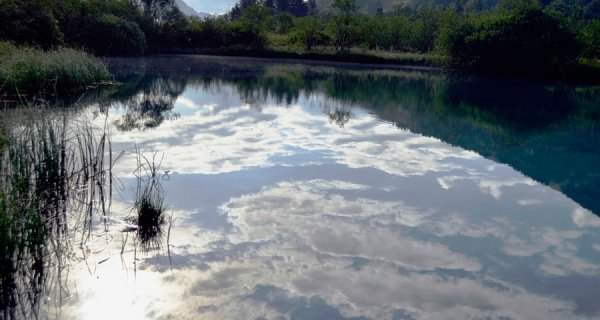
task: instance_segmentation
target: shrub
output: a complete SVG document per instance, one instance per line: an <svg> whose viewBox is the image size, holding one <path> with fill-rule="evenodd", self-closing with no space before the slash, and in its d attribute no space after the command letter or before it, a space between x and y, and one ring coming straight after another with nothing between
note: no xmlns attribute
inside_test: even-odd
<svg viewBox="0 0 600 320"><path fill-rule="evenodd" d="M308 17L300 18L297 19L292 33L292 41L300 44L307 50L312 50L313 46L324 44L326 40L326 37L323 31L324 27L323 23L318 19L309 15Z"/></svg>
<svg viewBox="0 0 600 320"><path fill-rule="evenodd" d="M237 47L255 48L263 48L267 41L265 33L253 27L250 27L243 21L238 20L228 25L225 31L224 40L224 45L227 47L232 47L239 46Z"/></svg>
<svg viewBox="0 0 600 320"><path fill-rule="evenodd" d="M588 23L582 34L582 40L584 47L584 55L588 57L593 58L600 59L600 20L593 20Z"/></svg>
<svg viewBox="0 0 600 320"><path fill-rule="evenodd" d="M47 1L42 0L2 0L0 3L0 40L9 40L19 44L33 44L48 48L63 43L63 36L60 30L57 22Z"/></svg>
<svg viewBox="0 0 600 320"><path fill-rule="evenodd" d="M103 14L90 24L90 29L87 34L84 45L98 55L142 55L146 47L146 42L145 35L137 24L133 22L127 21L119 17L109 14Z"/></svg>
<svg viewBox="0 0 600 320"><path fill-rule="evenodd" d="M440 52L448 57L453 65L487 72L504 73L535 74L542 75L555 74L575 63L580 51L580 46L574 34L557 18L547 14L536 8L527 8L516 12L501 13L481 18L473 18L454 28L446 28L438 41L438 48Z"/></svg>

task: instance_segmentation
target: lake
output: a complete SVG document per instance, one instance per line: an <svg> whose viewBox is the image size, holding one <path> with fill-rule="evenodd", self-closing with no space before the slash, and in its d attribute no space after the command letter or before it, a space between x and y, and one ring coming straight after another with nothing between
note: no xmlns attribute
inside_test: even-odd
<svg viewBox="0 0 600 320"><path fill-rule="evenodd" d="M121 84L90 92L71 102L70 111L110 130L112 154L123 154L114 165L115 184L109 216L98 217L83 245L72 245L68 266L62 269L59 285L42 292L39 318L77 319L600 319L600 87L446 74L437 71L327 63L193 56L157 56L137 59L110 59L109 66ZM141 175L140 163L153 167L149 174L157 181L168 218L158 240L145 247L130 225Z"/></svg>

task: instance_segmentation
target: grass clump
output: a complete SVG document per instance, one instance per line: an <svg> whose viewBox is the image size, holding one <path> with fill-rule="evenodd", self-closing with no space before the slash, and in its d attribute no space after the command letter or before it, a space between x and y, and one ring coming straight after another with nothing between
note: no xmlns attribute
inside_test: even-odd
<svg viewBox="0 0 600 320"><path fill-rule="evenodd" d="M138 165L137 169L134 173L137 179L137 186L134 207L136 216L129 219L135 226L137 241L143 251L148 252L153 249L157 249L161 247L164 236L164 227L166 220L164 201L165 194L160 181L168 178L167 173L161 174L160 171L162 160L157 161L155 153L151 160L146 157L137 149L137 159Z"/></svg>
<svg viewBox="0 0 600 320"><path fill-rule="evenodd" d="M165 222L164 208L163 203L164 198L161 193L149 186L148 185L140 196L136 205L137 213L137 235L140 243L145 251L155 247L160 247L163 236L163 226Z"/></svg>
<svg viewBox="0 0 600 320"><path fill-rule="evenodd" d="M22 95L31 96L43 96L55 94L67 94L100 84L101 82L109 80L110 76L106 65L88 53L68 48L60 48L48 51L29 47L17 47L7 42L0 42L0 89L1 95L8 96Z"/></svg>

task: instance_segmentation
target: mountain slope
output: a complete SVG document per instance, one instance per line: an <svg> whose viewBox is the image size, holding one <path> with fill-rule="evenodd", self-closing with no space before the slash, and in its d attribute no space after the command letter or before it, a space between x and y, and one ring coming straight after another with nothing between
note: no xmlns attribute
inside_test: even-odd
<svg viewBox="0 0 600 320"><path fill-rule="evenodd" d="M483 10L495 7L499 0L356 0L360 7L359 12L374 14L380 7L384 11L390 11L397 7L414 8L419 8L425 6L432 7L447 6L453 3L460 3L464 6L472 8L475 10ZM554 1L567 7L574 5L581 7L586 18L600 18L600 0L539 0L542 4L547 5ZM316 0L318 8L324 10L329 9L334 0Z"/></svg>
<svg viewBox="0 0 600 320"><path fill-rule="evenodd" d="M210 16L210 14L202 12L198 12L182 0L175 0L176 4L182 13L183 13L187 16L195 16L201 18L205 18L209 16Z"/></svg>

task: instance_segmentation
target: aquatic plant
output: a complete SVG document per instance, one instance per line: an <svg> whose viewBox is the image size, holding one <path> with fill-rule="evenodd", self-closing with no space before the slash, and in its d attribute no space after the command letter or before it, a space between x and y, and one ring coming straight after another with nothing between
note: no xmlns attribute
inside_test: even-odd
<svg viewBox="0 0 600 320"><path fill-rule="evenodd" d="M41 117L37 117L41 113L19 111L19 121L14 121L16 116L4 114L0 125L5 133L8 143L0 153L0 319L38 319L46 302L42 302L46 298L60 304L61 299L69 293L64 286L64 271L69 262L71 240L79 225L70 223L82 218L87 222L80 226L90 228L88 212L99 212L109 197L112 161L110 166L105 165L102 159L110 152L110 143L105 129L94 128L89 122L75 122L67 112L54 118L46 113ZM87 135L100 148L88 149L89 140L81 139L80 135Z"/></svg>
<svg viewBox="0 0 600 320"><path fill-rule="evenodd" d="M156 152L150 160L144 156L141 151L136 148L137 170L134 172L137 178L137 184L134 208L136 215L131 221L135 224L136 237L142 251L147 252L153 249L161 247L164 236L164 227L166 220L164 201L165 194L161 182L164 179L168 178L168 174L160 172L162 157L158 161Z"/></svg>

